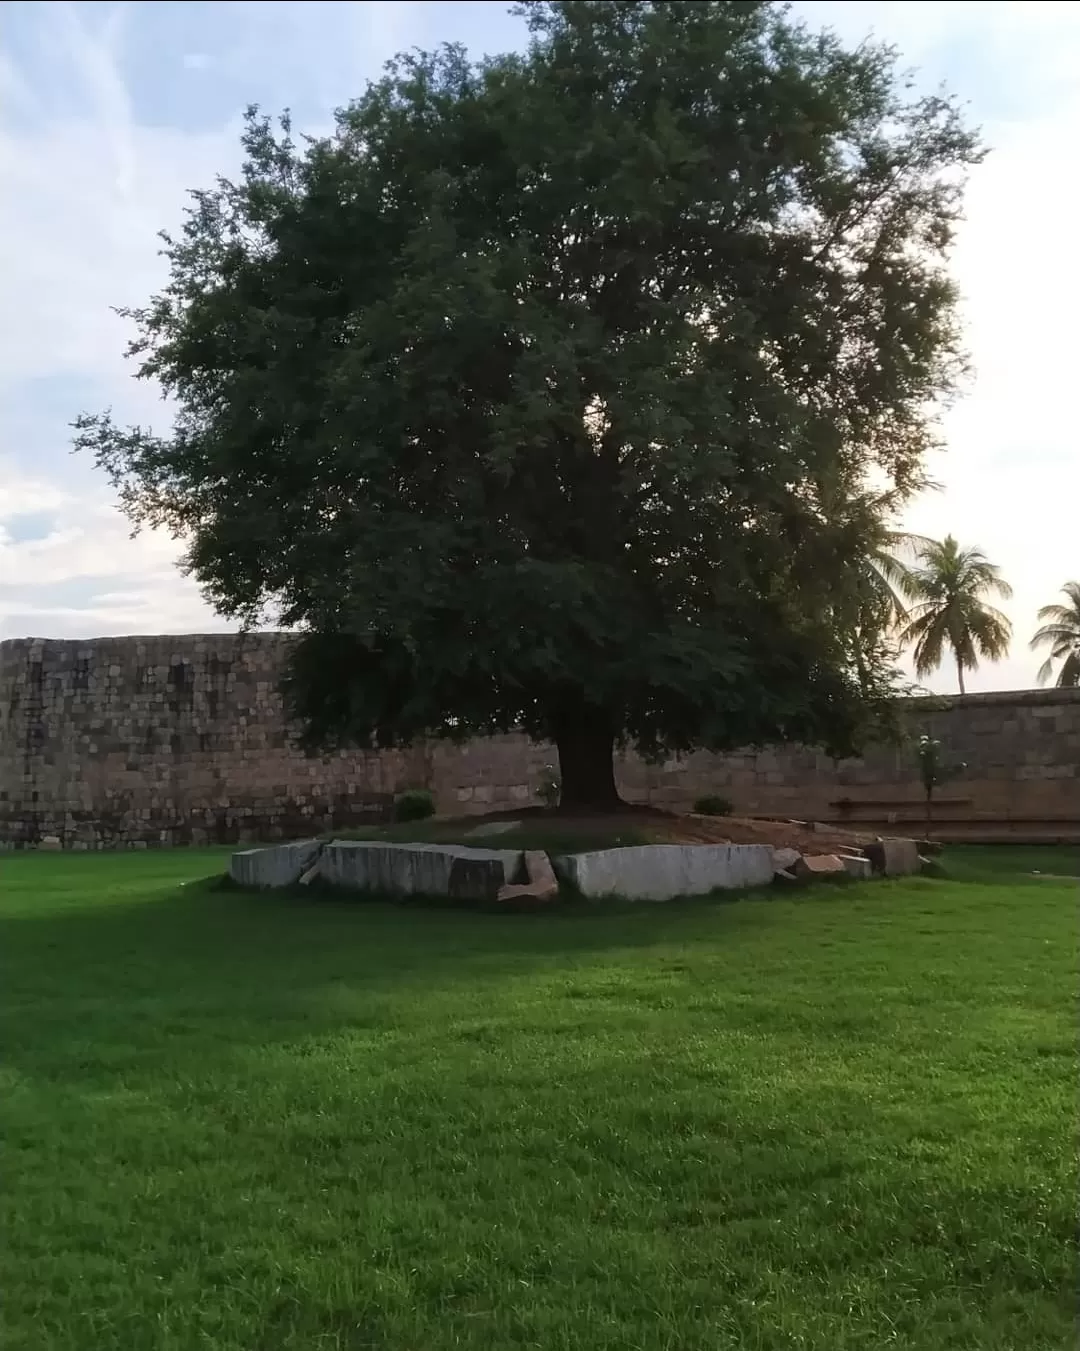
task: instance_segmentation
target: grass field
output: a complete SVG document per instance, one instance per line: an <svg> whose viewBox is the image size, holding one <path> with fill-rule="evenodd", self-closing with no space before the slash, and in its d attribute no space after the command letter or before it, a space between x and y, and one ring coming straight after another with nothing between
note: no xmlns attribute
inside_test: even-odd
<svg viewBox="0 0 1080 1351"><path fill-rule="evenodd" d="M7 1351L434 1351L523 1348L551 1351L949 1351L1054 1351L1075 1346L1077 882L1029 876L1080 872L1067 851L947 853L951 877L823 888L794 895L507 916L227 893L199 882L224 864L212 851L0 857L0 1345Z"/></svg>

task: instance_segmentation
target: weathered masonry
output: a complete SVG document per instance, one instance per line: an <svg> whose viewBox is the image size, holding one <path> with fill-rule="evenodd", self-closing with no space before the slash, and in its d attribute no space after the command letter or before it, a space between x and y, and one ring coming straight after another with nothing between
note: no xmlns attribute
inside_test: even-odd
<svg viewBox="0 0 1080 1351"><path fill-rule="evenodd" d="M286 640L270 634L253 636L115 638L83 642L20 640L0 644L0 840L31 841L53 833L66 844L199 843L304 834L323 827L353 825L378 816L395 790L425 778L420 754L337 755L308 759L297 748L284 723L277 688Z"/></svg>
<svg viewBox="0 0 1080 1351"><path fill-rule="evenodd" d="M296 837L361 824L383 816L394 794L407 787L428 786L444 813L469 813L532 806L545 764L557 765L555 751L513 734L456 747L431 741L402 752L350 752L308 757L284 718L278 685L289 638L284 634L140 637L77 641L30 639L0 642L0 843L27 843L55 834L67 845L177 844ZM941 792L934 814L935 830L946 838L1080 840L1080 691L1044 690L910 701L905 714L912 732L927 731L940 738L948 756L968 767ZM703 792L727 795L740 813L841 821L881 829L923 824L924 809L911 749L874 748L862 759L836 762L810 749L785 747L720 756L702 752L649 767L632 754L621 758L616 772L625 797L662 806L685 809Z"/></svg>

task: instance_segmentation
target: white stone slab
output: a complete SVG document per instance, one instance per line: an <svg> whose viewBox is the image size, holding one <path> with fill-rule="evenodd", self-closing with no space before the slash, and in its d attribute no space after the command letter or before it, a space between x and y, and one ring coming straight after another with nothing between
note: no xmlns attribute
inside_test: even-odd
<svg viewBox="0 0 1080 1351"><path fill-rule="evenodd" d="M279 845L258 848L235 852L230 859L229 876L240 885L256 888L277 888L289 886L297 882L302 874L312 865L321 847L319 840L305 840Z"/></svg>
<svg viewBox="0 0 1080 1351"><path fill-rule="evenodd" d="M771 882L774 874L773 849L767 845L655 845L630 847L561 856L553 860L557 876L587 897L616 896L632 900L665 901L680 896L705 894L713 890L763 886Z"/></svg>
<svg viewBox="0 0 1080 1351"><path fill-rule="evenodd" d="M866 857L849 854L838 855L845 869L849 876L864 880L872 878L873 870L870 860Z"/></svg>
<svg viewBox="0 0 1080 1351"><path fill-rule="evenodd" d="M327 845L322 856L319 875L322 881L346 889L403 895L460 896L496 894L499 887L515 881L522 866L522 850L492 850L456 845L426 844L394 844L381 841L338 841ZM459 868L455 878L453 865L458 861L482 866L467 870ZM483 864L496 865L486 874Z"/></svg>

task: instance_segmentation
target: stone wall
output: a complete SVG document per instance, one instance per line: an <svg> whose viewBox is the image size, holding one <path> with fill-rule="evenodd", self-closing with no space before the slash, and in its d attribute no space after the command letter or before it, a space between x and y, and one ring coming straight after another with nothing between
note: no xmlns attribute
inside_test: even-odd
<svg viewBox="0 0 1080 1351"><path fill-rule="evenodd" d="M278 633L248 635L130 638L72 642L32 639L0 643L0 842L29 842L54 834L69 845L168 844L292 837L379 820L395 793L412 786L431 787L441 813L478 813L531 806L546 765L558 766L554 750L514 735L475 741L461 747L435 742L398 752L305 756L284 719L277 687L288 638ZM1046 690L910 701L906 714L911 733L930 731L967 770L941 793L933 828L945 838L1080 839L1080 691ZM725 794L739 813L843 821L876 829L923 824L924 809L911 749L877 748L859 760L835 762L815 751L794 747L722 756L700 753L648 767L632 754L618 758L617 777L626 798L684 810L702 793Z"/></svg>
<svg viewBox="0 0 1080 1351"><path fill-rule="evenodd" d="M930 829L942 839L1080 841L1080 690L1050 689L908 700L904 707L904 720L911 739L924 732L939 738L947 761L964 763L965 770L936 793ZM906 826L922 831L926 826L926 809L912 742L902 746L870 748L863 758L837 761L811 749L786 747L721 756L699 753L651 768L629 758L618 775L627 796L665 807L686 809L697 795L711 791L729 797L740 814L841 822L877 831Z"/></svg>
<svg viewBox="0 0 1080 1351"><path fill-rule="evenodd" d="M306 757L285 725L277 688L287 639L276 634L122 638L77 642L29 639L0 643L0 840L19 842L58 834L65 844L194 843L292 836L379 819L398 790L424 784L429 776L423 750Z"/></svg>

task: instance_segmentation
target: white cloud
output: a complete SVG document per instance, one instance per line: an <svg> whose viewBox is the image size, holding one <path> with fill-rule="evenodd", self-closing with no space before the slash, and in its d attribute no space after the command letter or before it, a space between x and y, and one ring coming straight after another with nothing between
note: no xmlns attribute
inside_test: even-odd
<svg viewBox="0 0 1080 1351"><path fill-rule="evenodd" d="M176 572L176 543L161 533L130 537L130 528L103 487L89 493L66 490L56 479L24 474L10 459L0 459L0 635L83 636L228 627L209 614L195 586ZM31 510L49 521L45 536L16 543L7 529L15 518Z"/></svg>
<svg viewBox="0 0 1080 1351"><path fill-rule="evenodd" d="M130 11L56 3L35 8L44 84L0 54L0 105L9 121L0 128L0 247L7 262L0 276L0 636L23 632L80 634L220 628L192 585L174 571L175 543L152 535L132 541L105 484L65 456L71 419L80 409L113 406L120 420L161 421L154 390L134 383L122 355L130 329L109 307L143 302L164 279L156 232L179 222L186 191L236 167L238 121L197 134L138 123L120 70ZM1072 324L1080 299L1080 283L1072 266L1071 164L1080 135L1080 98L1070 86L1080 58L1080 10L1067 3L803 3L796 7L814 23L831 22L850 40L874 30L935 82L946 74L995 150L972 177L967 218L954 255L977 375L966 398L945 420L949 450L932 469L946 490L911 511L912 527L982 546L1013 582L1016 640L1010 662L984 669L970 682L974 688L1028 685L1038 664L1025 651L1037 608L1080 571L1074 537L1080 475L1072 408ZM217 49L209 31L179 61L190 70L225 71L258 98L268 42L281 52L280 79L290 82L318 69L320 110L343 100L395 49L409 45L421 5L319 6L317 25L302 6L266 6L260 47ZM28 512L49 512L53 529L45 538L15 542L3 533L3 521ZM79 392L77 404L53 396L61 380ZM46 392L29 408L34 382ZM951 687L947 670L936 686Z"/></svg>
<svg viewBox="0 0 1080 1351"><path fill-rule="evenodd" d="M21 125L0 131L0 169L6 186L0 201L0 247L8 263L0 272L0 397L5 414L0 445L0 634L85 635L219 626L192 585L176 571L177 546L165 536L148 534L134 541L106 486L67 459L71 421L81 406L59 406L53 393L68 376L74 389L89 391L93 407L114 403L122 418L147 419L159 408L154 390L133 383L122 356L130 331L109 307L144 300L163 278L156 231L179 220L187 188L206 181L235 157L235 129L198 137L136 125L118 66L124 10L117 8L93 31L73 5L59 4L40 9L40 59L67 83L81 115L58 112L20 86ZM14 543L3 523L25 512L50 513L52 530L45 538ZM39 406L13 413L32 381L45 381ZM42 468L27 472L36 453Z"/></svg>
<svg viewBox="0 0 1080 1351"><path fill-rule="evenodd" d="M143 302L163 278L157 231L178 224L189 188L211 182L214 174L236 165L238 122L214 134L196 136L135 124L117 66L122 30L114 19L95 32L86 27L71 5L50 6L50 21L41 23L44 59L71 73L71 87L84 113L53 115L42 105L27 129L0 132L0 167L6 188L0 201L0 236L6 258L17 263L0 271L0 311L20 321L4 323L0 336L0 379L5 389L34 377L69 375L128 382L122 353L131 331L111 307Z"/></svg>

